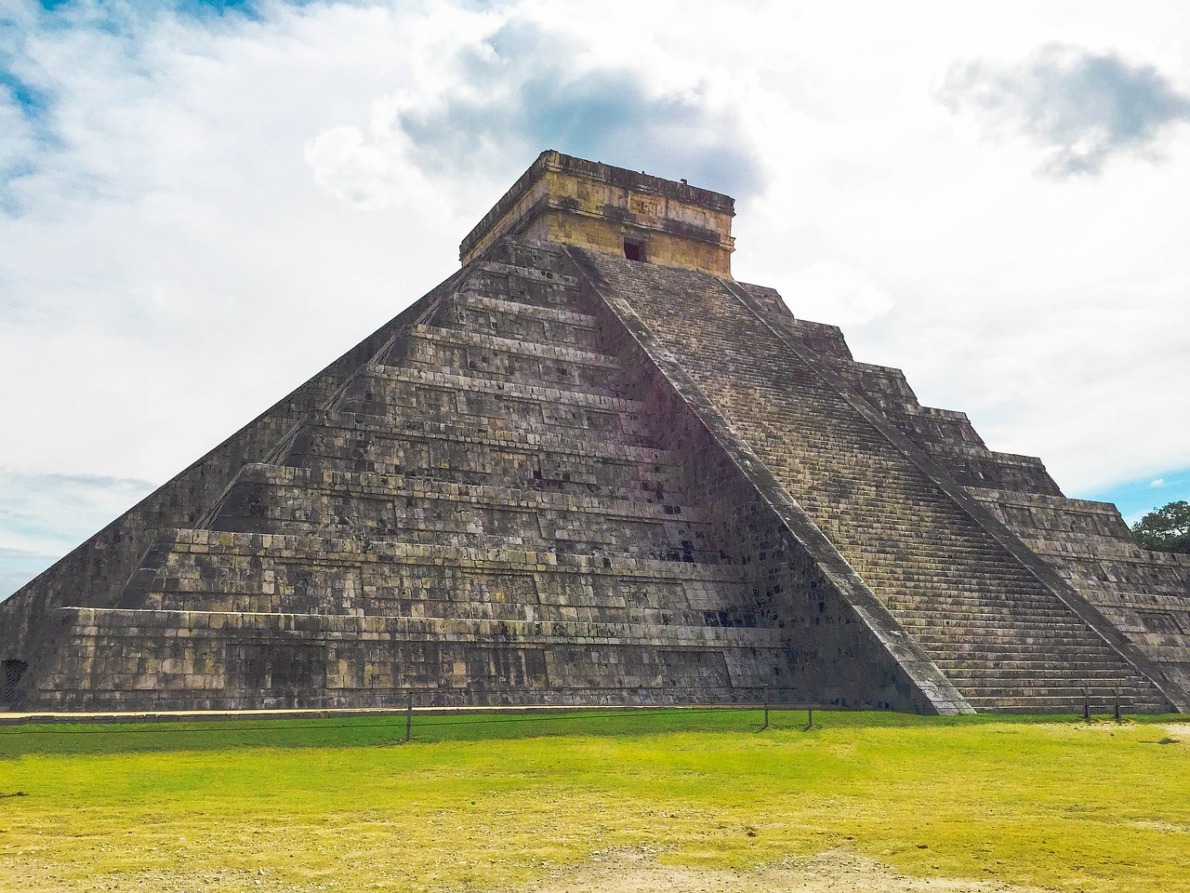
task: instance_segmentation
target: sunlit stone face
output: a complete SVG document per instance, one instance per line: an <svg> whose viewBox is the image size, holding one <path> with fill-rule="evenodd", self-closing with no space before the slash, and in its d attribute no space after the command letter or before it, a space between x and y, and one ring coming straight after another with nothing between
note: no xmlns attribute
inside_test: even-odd
<svg viewBox="0 0 1190 893"><path fill-rule="evenodd" d="M640 173L547 151L540 157L464 240L460 248L460 261L468 263L502 235L576 245L626 257L631 260L699 270L730 278L731 233L734 199L728 196Z"/></svg>

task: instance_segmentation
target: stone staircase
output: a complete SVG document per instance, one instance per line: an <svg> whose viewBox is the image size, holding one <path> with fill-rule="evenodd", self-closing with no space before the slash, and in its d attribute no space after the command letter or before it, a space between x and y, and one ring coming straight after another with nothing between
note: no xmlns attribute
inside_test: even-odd
<svg viewBox="0 0 1190 893"><path fill-rule="evenodd" d="M1013 531L1090 604L1103 614L1145 657L1159 666L1166 678L1186 692L1190 692L1190 644L1185 637L1190 627L1190 556L1150 551L1139 546L1114 505L1074 499L1023 488L1018 490L985 487L970 490L983 506Z"/></svg>
<svg viewBox="0 0 1190 893"><path fill-rule="evenodd" d="M720 279L701 273L644 266L589 252L584 254L603 279L602 289L626 301L652 331L660 348L672 354L727 420L732 430L753 450L901 624L978 710L1077 711L1087 695L1099 704L1117 699L1131 710L1165 709L1164 696L1082 621L849 402L812 364L803 360L762 318L765 313L736 298ZM657 301L656 295L673 296L669 304Z"/></svg>

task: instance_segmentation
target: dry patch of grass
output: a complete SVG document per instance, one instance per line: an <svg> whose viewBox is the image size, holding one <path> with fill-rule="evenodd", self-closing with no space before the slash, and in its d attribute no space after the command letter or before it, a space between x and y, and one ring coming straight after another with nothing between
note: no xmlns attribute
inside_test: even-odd
<svg viewBox="0 0 1190 893"><path fill-rule="evenodd" d="M519 723L419 717L413 744L399 745L404 719L162 727L88 727L1 734L0 795L0 816L0 890L509 890L560 891L830 889L929 891L959 890L1164 891L1181 889L1190 872L1190 755L1178 724L1163 721L1114 724L983 718L923 718L883 714L815 714L816 727L804 732L805 713L773 713L773 727L759 734L760 714L670 712Z"/></svg>
<svg viewBox="0 0 1190 893"><path fill-rule="evenodd" d="M887 866L845 850L830 850L805 859L789 859L748 869L694 868L661 864L646 847L644 851L624 850L595 854L589 863L549 873L547 877L527 887L525 893L709 893L771 893L775 891L798 891L802 893L827 893L845 890L849 893L1035 893L1040 889L967 879L910 877L896 873Z"/></svg>

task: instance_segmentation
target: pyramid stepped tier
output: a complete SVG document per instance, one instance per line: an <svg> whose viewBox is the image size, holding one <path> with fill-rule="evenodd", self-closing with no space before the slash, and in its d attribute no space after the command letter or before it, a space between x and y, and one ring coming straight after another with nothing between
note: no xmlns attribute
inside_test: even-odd
<svg viewBox="0 0 1190 893"><path fill-rule="evenodd" d="M441 420L445 412L431 400L421 401L434 418L402 420L398 428L375 416L331 411L315 415L321 423L298 431L287 446L285 463L329 470L370 472L390 475L411 474L422 477L441 477L474 483L510 476L537 486L572 489L583 492L614 492L625 488L664 492L664 480L675 472L664 452L651 446L588 439L594 435L642 441L640 435L605 431L606 406L591 412L567 411L563 403L544 408L499 392L490 402L493 408L505 408L511 415L469 414L467 427ZM571 431L582 431L581 441L555 433L527 434L516 427L517 420L527 414L554 420L567 416L574 421ZM479 401L476 393L452 394L438 384L439 400L460 400L474 407ZM630 431L636 420L619 415L614 425Z"/></svg>
<svg viewBox="0 0 1190 893"><path fill-rule="evenodd" d="M1065 498L1039 459L993 451L961 412L922 406L900 370L855 361L838 327L796 319L775 290L730 279L732 198L694 187L547 151L463 241L461 270L0 605L0 707L79 710L401 706L405 705L797 703L933 712L1009 711L1190 710L1190 559L1142 551L1113 507Z"/></svg>
<svg viewBox="0 0 1190 893"><path fill-rule="evenodd" d="M593 282L613 304L647 328L654 351L669 353L730 429L750 448L894 617L977 710L1078 710L1086 692L1098 697L1119 695L1127 703L1141 709L1159 709L1167 703L1164 694L1006 550L1005 545L945 491L877 424L856 406L863 398L810 353L791 351L797 341L781 336L783 326L766 323L773 310L722 280L696 272L650 267L572 249L590 268Z"/></svg>
<svg viewBox="0 0 1190 893"><path fill-rule="evenodd" d="M776 291L755 285L735 284L736 292L750 298L766 315L768 324L796 343L801 353L832 372L923 450L942 465L950 476L964 485L978 487L998 487L1060 496L1060 491L1040 460L1034 457L1002 453L989 450L965 413L930 407L923 407L900 369L857 362L853 358L838 327L793 318Z"/></svg>
<svg viewBox="0 0 1190 893"><path fill-rule="evenodd" d="M655 408L631 361L617 353L572 276L562 275L563 252L506 245L434 301L279 442L266 462L246 462L205 515L202 529L162 531L113 606L74 609L66 653L92 657L54 665L42 676L40 701L60 706L184 707L400 705L412 691L426 703L647 703L753 701L776 698L935 709L879 641L847 642L842 637L857 618L812 566L774 544L757 560L751 547L707 518L704 474L687 450L663 449ZM790 591L778 581L799 575L815 577L799 617L790 616ZM738 513L759 514L764 506L746 496L733 506ZM867 652L863 683L846 662ZM167 643L146 663L154 641ZM538 267L516 265L528 255Z"/></svg>
<svg viewBox="0 0 1190 893"><path fill-rule="evenodd" d="M268 461L308 416L326 406L363 365L387 350L395 338L436 306L441 295L453 289L461 271L340 357L329 366L101 530L0 605L0 659L27 668L18 682L2 694L0 705L38 704L39 667L58 656L68 624L62 623L62 612L67 606L112 607L119 601L124 585L162 529L199 526L245 463Z"/></svg>
<svg viewBox="0 0 1190 893"><path fill-rule="evenodd" d="M1061 576L1147 656L1162 667L1167 676L1190 691L1190 598L1190 556L1150 551L1138 546L1116 508L1110 504L1013 491L982 490L973 492L981 502L1059 572Z"/></svg>
<svg viewBox="0 0 1190 893"><path fill-rule="evenodd" d="M1000 488L1060 496L1060 491L1039 458L989 450L965 413L922 406L900 369L854 362L837 328L793 319L778 312L769 317L770 324L797 343L803 354L830 370L918 446L941 465L956 482L972 487ZM745 285L739 291L754 298L766 298L770 290ZM771 299L761 305L773 309Z"/></svg>
<svg viewBox="0 0 1190 893"><path fill-rule="evenodd" d="M783 634L777 628L757 628L757 615L738 610L752 599L748 585L734 571L684 563L627 559L596 559L519 550L418 546L389 541L179 530L160 539L124 594L137 608L77 609L74 636L94 659L58 669L50 681L62 693L60 706L73 707L72 690L92 701L110 698L132 708L162 707L162 692L184 692L191 707L227 708L267 691L270 706L313 706L307 677L315 671L321 706L394 704L394 692L414 691L436 704L516 702L518 689L531 688L544 703L622 703L627 690L650 702L686 701L692 688L714 698L762 698L789 668ZM146 675L136 661L161 637L170 643L159 663Z"/></svg>
<svg viewBox="0 0 1190 893"><path fill-rule="evenodd" d="M245 468L212 522L213 529L294 534L347 530L380 537L398 537L411 543L477 547L512 542L519 548L565 552L629 555L644 554L666 560L716 559L708 540L707 525L697 519L696 511L682 505L673 487L654 503L642 499L653 491L640 488L640 500L574 494L557 490L511 489L506 483L478 485L412 476L391 477L253 465ZM587 477L579 469L571 477Z"/></svg>

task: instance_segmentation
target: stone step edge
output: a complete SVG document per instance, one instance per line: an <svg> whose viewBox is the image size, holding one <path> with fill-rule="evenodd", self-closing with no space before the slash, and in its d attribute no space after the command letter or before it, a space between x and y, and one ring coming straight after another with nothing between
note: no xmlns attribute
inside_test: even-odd
<svg viewBox="0 0 1190 893"><path fill-rule="evenodd" d="M730 596L719 603L645 608L624 606L625 599L579 604L546 601L482 602L486 606L514 609L504 613L464 613L453 609L468 603L464 600L429 600L413 597L389 598L367 592L353 600L354 609L335 612L297 611L283 606L285 595L236 595L228 597L221 593L211 597L202 592L184 593L149 593L152 600L136 605L114 606L127 609L210 614L316 614L320 616L360 616L442 621L457 620L499 622L518 622L609 623L640 627L706 627L745 630L760 629L773 631L784 629L776 622L725 622L719 617L731 615ZM566 615L567 610L590 613ZM367 605L361 614L360 605Z"/></svg>
<svg viewBox="0 0 1190 893"><path fill-rule="evenodd" d="M1033 698L1044 700L1073 700L1081 704L1088 695L1092 701L1099 699L1113 699L1118 691L1122 704L1126 698L1131 701L1153 703L1163 700L1155 689L1151 691L1135 686L1117 686L1093 685L1084 687L1076 685L1052 685L1041 679L1034 684L990 686L977 686L965 680L959 680L955 683L965 696L975 707L983 699L992 701L1021 700Z"/></svg>
<svg viewBox="0 0 1190 893"><path fill-rule="evenodd" d="M476 264L474 269L483 272L492 272L505 275L513 275L521 278L545 282L560 285L566 288L575 288L578 284L578 279L571 275L553 271L543 271L536 268L485 260Z"/></svg>
<svg viewBox="0 0 1190 893"><path fill-rule="evenodd" d="M349 431L358 431L385 435L387 439L427 441L448 440L517 452L549 453L612 460L633 464L640 462L665 465L675 469L679 467L670 450L590 439L577 443L575 438L554 434L527 434L519 430L505 429L500 432L509 436L496 437L487 432L500 429L485 423L484 434L466 433L468 429L444 423L427 422L414 428L371 420L379 418L361 413L338 410L324 410L316 416L311 427L323 427ZM494 419L490 416L473 416L477 419ZM570 429L582 433L588 429Z"/></svg>
<svg viewBox="0 0 1190 893"><path fill-rule="evenodd" d="M969 670L982 672L1013 671L1033 668L1049 660L1053 663L1052 656L1039 658L1030 654L981 655L975 654L962 656L952 654L948 656L941 656L936 659L937 664L947 672L961 673ZM1093 658L1082 653L1073 658L1057 662L1065 671L1074 672L1107 671L1118 672L1122 664L1105 660L1101 657Z"/></svg>
<svg viewBox="0 0 1190 893"><path fill-rule="evenodd" d="M1031 493L1000 488L978 488L972 490L972 497L982 502L1025 508L1041 508L1060 511L1066 514L1118 517L1119 513L1114 503L1083 499L1061 495Z"/></svg>
<svg viewBox="0 0 1190 893"><path fill-rule="evenodd" d="M1140 546L1124 540L1110 537L1100 537L1104 541L1088 545L1089 536L1072 533L1065 535L1083 540L1083 542L1060 543L1050 540L1037 540L1030 531L1023 531L1021 536L1037 554L1052 559L1066 559L1080 561L1106 561L1124 563L1139 566L1148 566L1169 568L1190 572L1190 556L1146 550Z"/></svg>
<svg viewBox="0 0 1190 893"><path fill-rule="evenodd" d="M593 351L547 343L511 338L493 334L421 324L410 330L410 336L428 341L456 345L486 348L495 353L506 353L529 357L617 371L620 364L615 357Z"/></svg>
<svg viewBox="0 0 1190 893"><path fill-rule="evenodd" d="M353 496L394 498L401 497L510 509L551 510L583 515L594 514L622 521L663 521L705 524L705 520L697 509L688 506L631 500L623 497L579 495L478 484L470 484L367 472L337 472L250 462L242 468L238 482L260 483L278 487L290 486L332 493L348 489Z"/></svg>
<svg viewBox="0 0 1190 893"><path fill-rule="evenodd" d="M1040 603L1033 604L1026 601L1012 602L1007 608L1004 602L987 603L973 598L935 596L890 596L887 603L890 609L910 614L926 623L933 623L938 619L952 618L957 615L965 618L978 617L985 620L1013 620L1020 616L1021 612L1027 612L1031 617L1044 618L1060 623L1072 620L1075 616L1070 611Z"/></svg>
<svg viewBox="0 0 1190 893"><path fill-rule="evenodd" d="M1050 705L1055 708L1073 708L1062 712L1078 713L1082 711L1083 699L1082 694L1050 697L1042 695L1034 696L1012 695L967 695L968 700L979 710L991 710L1011 712L1028 712L1038 706ZM1122 708L1132 705L1141 705L1165 707L1165 699L1158 694L1152 697L1121 693L1119 701ZM1100 712L1103 712L1104 701L1092 699L1092 707L1098 706ZM1107 701L1108 708L1114 702L1110 697ZM1098 695L1102 699L1106 696Z"/></svg>
<svg viewBox="0 0 1190 893"><path fill-rule="evenodd" d="M945 671L952 680L975 679L1006 682L1044 678L1059 679L1066 683L1082 681L1088 683L1104 683L1133 685L1137 683L1134 678L1122 675L1117 668L1102 666L1083 667L1078 669L1064 667L1064 675L1055 675L1053 670L1034 666L1006 667L952 667Z"/></svg>
<svg viewBox="0 0 1190 893"><path fill-rule="evenodd" d="M1069 661L1055 660L1052 653L1023 651L1005 652L983 651L970 651L959 653L925 647L926 653L933 653L936 664L947 674L960 678L971 676L993 675L1001 670L1014 671L1032 669L1050 674L1057 678L1069 678L1091 670L1111 671L1121 679L1137 680L1141 678L1122 660L1113 660L1105 654L1091 656L1080 655L1078 659Z"/></svg>
<svg viewBox="0 0 1190 893"><path fill-rule="evenodd" d="M455 391L493 394L532 402L553 403L635 413L641 413L645 407L641 401L596 394L583 391L508 382L496 382L480 377L385 365L381 363L368 363L364 368L364 373L385 379Z"/></svg>
<svg viewBox="0 0 1190 893"><path fill-rule="evenodd" d="M1022 454L1016 454L993 450L973 444L939 443L931 443L927 449L930 453L952 459L972 459L992 462L1004 466L1019 466L1034 469L1044 469L1044 462L1038 457Z"/></svg>
<svg viewBox="0 0 1190 893"><path fill-rule="evenodd" d="M985 655L990 659L999 655L1012 653L1035 654L1042 659L1055 659L1053 648L1076 651L1085 656L1111 656L1122 662L1122 658L1099 639L1092 637L1093 632L1088 628L1086 635L1072 636L980 635L949 637L945 639L914 637L924 650L931 652L944 652L957 658L968 657L974 655Z"/></svg>
<svg viewBox="0 0 1190 893"><path fill-rule="evenodd" d="M171 528L161 532L152 548L168 548L179 553L256 555L264 551L273 551L275 559L313 559L323 565L358 565L364 562L479 568L524 573L572 573L641 578L664 582L673 581L727 583L753 586L755 582L734 566L692 562L559 553L545 551L456 547L404 543L386 538L336 537L234 532L187 528Z"/></svg>
<svg viewBox="0 0 1190 893"><path fill-rule="evenodd" d="M378 533L375 539L398 539L410 546L429 545L486 550L498 549L551 550L560 558L572 555L590 555L595 549L607 557L701 564L715 564L720 553L717 549L698 543L701 531L691 528L689 538L680 536L686 531L665 528L662 522L640 522L654 525L656 534L666 538L642 544L619 529L593 532L560 528L551 533L542 533L540 527L532 528L530 536L451 528L448 521L404 525L400 532L387 536ZM316 535L331 525L316 525L304 521L269 518L263 520L272 535L293 536ZM363 536L367 534L367 529L344 525L341 531ZM254 533L251 529L244 531L230 524L216 529L221 532Z"/></svg>
<svg viewBox="0 0 1190 893"><path fill-rule="evenodd" d="M190 631L257 630L311 634L321 625L323 634L391 639L403 635L411 641L475 641L509 646L519 638L523 644L620 644L681 642L692 647L716 643L750 647L765 639L773 647L781 647L787 637L782 630L772 628L609 623L594 621L509 621L505 620L429 618L291 613L219 612L65 606L59 610L79 628L89 635L105 633L103 619L119 623L119 632L131 636L150 623L163 625L171 620L187 620L177 628Z"/></svg>
<svg viewBox="0 0 1190 893"><path fill-rule="evenodd" d="M1096 641L1091 639L1087 628L1066 630L1051 635L1038 626L1018 628L1007 631L1000 629L993 632L982 632L978 626L961 629L953 629L942 635L925 635L921 629L905 628L924 649L933 651L950 650L957 656L968 654L973 649L986 650L990 653L1013 649L1030 650L1041 648L1077 649L1086 648L1093 649L1093 653L1108 653L1099 651Z"/></svg>
<svg viewBox="0 0 1190 893"><path fill-rule="evenodd" d="M597 320L594 316L578 312L528 304L507 299L491 297L475 292L459 292L448 298L464 306L539 319L549 320L581 328L594 330L597 326Z"/></svg>

